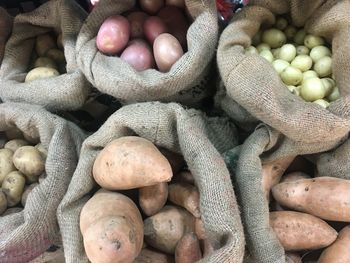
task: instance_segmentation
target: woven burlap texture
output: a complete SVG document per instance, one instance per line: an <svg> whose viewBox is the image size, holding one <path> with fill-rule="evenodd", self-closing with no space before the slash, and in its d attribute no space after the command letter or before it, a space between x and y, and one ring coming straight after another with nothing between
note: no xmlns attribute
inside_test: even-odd
<svg viewBox="0 0 350 263"><path fill-rule="evenodd" d="M320 144L299 142L295 142L274 129L264 125L259 125L256 129L241 146L236 147L225 153L225 160L233 176L233 180L238 201L241 211L242 222L244 226L246 236L247 246L250 257L246 262L265 263L285 263L285 258L284 251L276 236L270 227L269 222L269 203L264 194L262 187L262 165L267 162L276 161L288 157L295 157L298 155L313 154L330 150L338 146L341 143L337 139Z"/></svg>
<svg viewBox="0 0 350 263"><path fill-rule="evenodd" d="M0 99L4 101L21 102L40 105L50 110L70 110L79 108L84 102L90 90L90 85L77 65L75 49L77 36L86 16L86 12L74 1L66 0L52 0L42 5L38 8L31 12L17 15L14 20L13 31L11 36L6 45L5 53L2 65L0 69ZM30 58L34 48L35 40L38 35L44 34L53 31L62 34L65 58L67 63L66 68L67 73L59 76L46 79L40 79L28 83L24 83L30 62Z"/></svg>
<svg viewBox="0 0 350 263"><path fill-rule="evenodd" d="M0 68L3 57L5 48L5 45L10 34L12 30L12 28L13 18L9 15L5 9L0 7Z"/></svg>
<svg viewBox="0 0 350 263"><path fill-rule="evenodd" d="M215 1L211 0L200 1L188 0L186 2L189 12L195 20L191 25L187 33L187 42L188 50L174 65L169 72L163 73L153 69L140 72L135 71L128 63L115 56L107 56L97 50L96 43L96 36L101 25L105 19L112 15L121 14L132 8L135 4L135 0L116 1L118 0L101 0L88 17L82 28L78 38L77 47L78 62L81 69L92 84L102 92L111 95L124 103L152 101L160 100L158 101L180 102L184 104L191 105L195 104L207 96L211 92L206 84L208 80L212 61L217 43L218 33L218 25L215 5Z"/></svg>
<svg viewBox="0 0 350 263"><path fill-rule="evenodd" d="M69 183L77 164L81 145L85 137L84 133L75 125L46 111L42 107L25 104L13 103L4 103L0 105L0 132L15 127L19 128L21 131L34 138L40 138L41 143L48 151L45 167L46 177L43 182L33 189L27 200L24 210L21 212L0 218L0 262L12 263L27 262L41 254L54 242L59 231L56 213L57 208L67 190Z"/></svg>
<svg viewBox="0 0 350 263"><path fill-rule="evenodd" d="M241 120L245 118L250 119L251 115L276 129L294 140L309 143L322 143L336 138L341 139L350 129L350 118L349 114L350 104L350 83L349 79L350 73L350 12L350 0L339 1L333 0L324 1L320 0L314 1L292 0L253 0L250 5L234 16L232 20L220 37L217 55L217 61L220 73L226 90L217 97L217 105L221 105L232 118L237 117L230 104L237 103L249 113L246 117L240 116ZM298 26L305 26L306 31L325 38L332 45L333 59L332 69L342 97L330 105L327 110L313 103L303 101L301 98L290 93L270 63L258 55L246 54L244 49L251 45L251 39L258 31L261 24L272 25L275 21L276 16L282 14L290 14L294 24Z"/></svg>
<svg viewBox="0 0 350 263"><path fill-rule="evenodd" d="M88 199L89 195L95 184L92 175L92 167L95 159L100 150L108 143L117 138L136 134L151 141L158 146L165 148L171 151L183 154L189 168L193 174L200 193L200 207L203 221L211 243L216 249L214 253L204 258L201 262L242 262L245 242L238 208L228 170L219 152L222 152L238 144L236 130L226 119L207 119L200 111L186 110L176 103L164 104L157 102L150 102L125 106L111 116L101 128L87 139L83 144L79 162L69 187L68 191L58 209L58 216L63 240L66 262L88 262L84 251L83 242L79 226L79 218L81 209Z"/></svg>

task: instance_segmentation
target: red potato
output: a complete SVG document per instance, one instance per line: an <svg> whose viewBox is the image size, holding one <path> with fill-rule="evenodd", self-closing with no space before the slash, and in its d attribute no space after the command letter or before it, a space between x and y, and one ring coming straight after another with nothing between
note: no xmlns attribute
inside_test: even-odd
<svg viewBox="0 0 350 263"><path fill-rule="evenodd" d="M143 25L143 30L147 40L149 41L149 43L153 45L153 44L155 40L160 34L168 32L168 31L167 27L163 21L163 20L156 16L149 16L145 21Z"/></svg>
<svg viewBox="0 0 350 263"><path fill-rule="evenodd" d="M145 240L147 244L163 252L171 254L175 253L176 246L178 242L182 237L186 233L194 231L194 217L190 213L183 209L179 207L171 206L165 206L160 212L148 218L144 222L144 230Z"/></svg>
<svg viewBox="0 0 350 263"><path fill-rule="evenodd" d="M159 17L163 20L166 25L168 29L170 34L174 36L180 43L184 49L187 45L187 41L186 39L187 31L189 27L189 23L184 14L183 10L177 7L173 6L167 6L163 8L162 8L158 14Z"/></svg>
<svg viewBox="0 0 350 263"><path fill-rule="evenodd" d="M168 188L169 194L168 199L173 203L184 208L191 213L194 217L199 218L200 218L201 215L200 210L200 199L198 189L194 186L189 184L183 183L175 183L169 185L169 190Z"/></svg>
<svg viewBox="0 0 350 263"><path fill-rule="evenodd" d="M139 203L143 211L147 216L151 216L159 212L164 206L167 200L168 196L168 184L165 182L154 185L145 187L139 189Z"/></svg>
<svg viewBox="0 0 350 263"><path fill-rule="evenodd" d="M131 263L137 257L141 250L143 245L143 224L141 215L138 209L131 199L121 194L104 190L99 190L84 206L80 215L80 229L83 236L84 246L87 256L92 263Z"/></svg>
<svg viewBox="0 0 350 263"><path fill-rule="evenodd" d="M154 42L153 47L153 51L156 63L158 67L161 72L166 72L170 70L173 65L174 64L181 58L184 53L182 48L178 40L173 36L167 33L162 33L164 34L159 35Z"/></svg>
<svg viewBox="0 0 350 263"><path fill-rule="evenodd" d="M123 60L127 62L137 71L143 71L147 69L153 68L155 64L153 55L150 48L146 43L140 40L136 41L133 41L123 52L120 57Z"/></svg>
<svg viewBox="0 0 350 263"><path fill-rule="evenodd" d="M280 182L282 183L283 182L291 182L296 181L302 179L308 179L312 178L308 175L302 172L293 172L288 174L284 176L283 176Z"/></svg>
<svg viewBox="0 0 350 263"><path fill-rule="evenodd" d="M273 186L279 183L280 180L283 174L288 167L291 163L293 161L294 157L285 157L287 158L282 158L278 160L276 160L272 162L264 163L262 167L262 184L263 190L265 194L265 197L269 200L270 191Z"/></svg>
<svg viewBox="0 0 350 263"><path fill-rule="evenodd" d="M350 261L350 251L349 247L350 241L350 226L346 226L348 227L345 227L339 232L337 240L330 246L323 251L318 261L318 263L349 263Z"/></svg>
<svg viewBox="0 0 350 263"><path fill-rule="evenodd" d="M291 211L277 211L275 212L270 212L270 225L275 232L277 237L286 251L311 250L326 247L333 243L337 237L337 232L324 221L314 216L303 213Z"/></svg>
<svg viewBox="0 0 350 263"><path fill-rule="evenodd" d="M166 0L166 1L165 5L168 6L176 6L176 7L184 9L185 7L185 1L183 0Z"/></svg>
<svg viewBox="0 0 350 263"><path fill-rule="evenodd" d="M177 182L183 182L185 183L194 185L195 183L194 177L193 176L191 172L189 171L183 171L181 172L177 174L176 173L175 180Z"/></svg>
<svg viewBox="0 0 350 263"><path fill-rule="evenodd" d="M139 255L135 260L134 263L172 263L173 261L173 260L172 256L156 251L151 250L146 248L147 249L142 249L141 253Z"/></svg>
<svg viewBox="0 0 350 263"><path fill-rule="evenodd" d="M185 162L183 156L179 154L175 153L163 148L160 148L159 151L166 157L170 164L174 175L181 171L181 169L185 166Z"/></svg>
<svg viewBox="0 0 350 263"><path fill-rule="evenodd" d="M127 19L120 15L111 16L104 21L99 30L97 35L96 42L97 47L102 53L110 55L114 55L118 53L123 50L126 46L129 40L130 34L130 25Z"/></svg>
<svg viewBox="0 0 350 263"><path fill-rule="evenodd" d="M105 189L114 190L125 190L153 185L158 183L171 181L172 173L171 167L168 161L153 144L153 143L143 138L134 136L126 136L114 140L107 145L98 155L93 166L93 176L96 182Z"/></svg>
<svg viewBox="0 0 350 263"><path fill-rule="evenodd" d="M280 183L272 188L272 194L276 201L281 205L295 210L305 212L317 216L326 220L350 222L350 180L328 177L319 177L317 178L296 180L298 181Z"/></svg>
<svg viewBox="0 0 350 263"><path fill-rule="evenodd" d="M143 25L148 16L146 13L139 11L134 11L136 12L131 12L127 17L128 20L130 24L131 34L131 38L140 38L144 37Z"/></svg>
<svg viewBox="0 0 350 263"><path fill-rule="evenodd" d="M193 263L198 261L202 258L202 254L199 241L197 237L194 233L186 233L179 241L177 244L175 252L175 263Z"/></svg>
<svg viewBox="0 0 350 263"><path fill-rule="evenodd" d="M156 14L164 5L164 0L139 0L139 3L141 7L141 9L148 13L152 15Z"/></svg>

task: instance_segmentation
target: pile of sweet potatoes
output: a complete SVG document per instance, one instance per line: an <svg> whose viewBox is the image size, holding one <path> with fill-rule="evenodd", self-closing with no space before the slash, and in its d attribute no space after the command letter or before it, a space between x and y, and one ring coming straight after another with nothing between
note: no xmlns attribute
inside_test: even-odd
<svg viewBox="0 0 350 263"><path fill-rule="evenodd" d="M195 262L211 252L212 248L206 236L204 225L201 219L199 192L191 172L184 169L186 164L180 155L163 149L159 149L151 142L143 138L134 136L120 137L112 141L97 155L93 167L93 176L98 185L102 187L89 200L82 209L80 216L80 227L83 238L85 251L91 263L128 262L177 262L186 263Z"/></svg>
<svg viewBox="0 0 350 263"><path fill-rule="evenodd" d="M266 198L270 200L270 224L281 244L284 248L286 252L286 257L289 262L310 262L327 263L350 262L350 181L348 180L331 177L317 177L317 172L313 171L311 163L299 156L295 158L287 158L268 163L263 164L262 183Z"/></svg>

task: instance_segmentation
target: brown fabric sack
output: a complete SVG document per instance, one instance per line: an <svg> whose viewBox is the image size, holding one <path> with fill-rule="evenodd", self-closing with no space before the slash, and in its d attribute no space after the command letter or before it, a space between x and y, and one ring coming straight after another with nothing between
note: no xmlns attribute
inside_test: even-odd
<svg viewBox="0 0 350 263"><path fill-rule="evenodd" d="M12 16L9 15L5 9L0 7L0 68L3 57L7 40L12 30L12 26L13 20Z"/></svg>
<svg viewBox="0 0 350 263"><path fill-rule="evenodd" d="M77 53L79 66L89 81L98 89L102 92L112 96L124 103L143 102L147 101L180 102L190 106L195 105L204 98L212 93L209 89L210 85L205 85L209 79L211 64L217 44L218 32L218 25L215 1L211 0L200 1L192 0L187 0L186 5L194 21L188 30L187 37L188 51L174 65L169 72L163 73L153 69L140 72L135 71L128 63L115 56L107 56L97 50L96 43L96 36L102 23L111 15L121 14L131 9L135 5L135 0L127 0L123 1L111 0L101 0L92 11L81 29L78 39L77 46Z"/></svg>
<svg viewBox="0 0 350 263"><path fill-rule="evenodd" d="M77 37L80 29L86 16L86 12L74 1L66 0L52 0L42 5L33 11L25 14L20 14L15 17L12 35L8 41L6 47L2 66L0 70L0 99L4 101L23 102L40 105L50 110L71 110L79 108L84 102L90 90L90 85L82 73L77 66L75 50ZM40 79L25 84L24 81L30 65L30 59L34 49L35 40L38 35L48 33L54 31L62 34L65 58L67 63L66 68L67 73L59 76L46 79Z"/></svg>
<svg viewBox="0 0 350 263"><path fill-rule="evenodd" d="M25 207L21 212L6 216L0 216L0 262L12 263L27 262L43 253L54 242L59 231L56 215L57 208L67 190L70 181L77 164L81 145L86 135L75 125L46 111L42 107L25 104L13 103L4 103L0 105L0 131L4 131L16 127L24 133L34 138L39 138L48 153L45 165L46 178L36 187L33 190L28 197Z"/></svg>
<svg viewBox="0 0 350 263"><path fill-rule="evenodd" d="M226 119L213 118L209 119L200 112L193 110L186 110L176 103L164 104L157 102L150 102L125 106L112 115L100 129L84 141L78 165L71 182L68 191L58 209L58 218L62 236L66 262L88 262L84 249L79 224L80 211L89 198L89 194L95 185L92 175L92 169L95 158L101 149L112 140L125 136L138 135L151 141L158 146L183 155L190 170L193 174L200 193L200 206L203 221L211 243L216 250L200 262L242 262L245 242L239 212L229 174L225 164L219 152L223 152L238 144L236 130Z"/></svg>
<svg viewBox="0 0 350 263"><path fill-rule="evenodd" d="M322 143L343 137L350 129L349 111L350 107L350 54L349 50L350 44L350 1L346 0L320 0L314 1L292 0L252 0L250 5L234 16L232 20L220 37L217 55L217 61L221 77L226 88L217 98L216 103L226 110L231 117L237 118L234 110L231 105L237 103L247 111L245 115L238 118L242 119L253 117L271 126L292 139L309 143ZM332 46L333 58L333 71L337 85L340 90L341 98L330 105L327 110L313 103L306 102L297 96L290 93L270 63L260 56L246 54L244 49L251 45L251 39L258 31L261 24L270 25L274 23L276 15L285 14L291 14L293 22L296 26L305 26L306 31L325 38Z"/></svg>
<svg viewBox="0 0 350 263"><path fill-rule="evenodd" d="M333 149L339 145L339 140L328 141L321 144L310 144L303 142L295 142L274 129L264 125L260 125L256 129L246 140L243 144L230 150L224 154L226 163L232 174L234 186L241 212L242 222L244 226L246 236L248 255L246 259L247 262L264 263L285 263L285 253L275 234L269 224L269 203L264 194L262 184L262 165L271 162L287 158L293 158L298 155L313 154L326 151Z"/></svg>

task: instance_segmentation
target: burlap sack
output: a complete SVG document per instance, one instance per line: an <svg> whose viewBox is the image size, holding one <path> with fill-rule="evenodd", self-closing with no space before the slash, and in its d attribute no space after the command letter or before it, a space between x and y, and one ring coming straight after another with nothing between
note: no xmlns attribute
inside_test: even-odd
<svg viewBox="0 0 350 263"><path fill-rule="evenodd" d="M47 177L34 189L28 197L27 202L23 211L7 216L0 216L0 262L12 263L27 262L41 254L54 242L59 231L56 215L57 208L67 190L70 181L77 164L81 145L85 136L78 127L48 112L40 107L26 104L10 103L0 104L0 132L14 127L18 127L23 132L32 137L37 138L39 137L41 142L48 151L45 169Z"/></svg>
<svg viewBox="0 0 350 263"><path fill-rule="evenodd" d="M263 192L262 183L262 166L264 163L278 160L288 157L294 157L298 155L311 154L317 153L329 150L338 146L339 142L338 140L329 141L322 144L309 144L302 142L295 142L273 129L264 125L260 125L255 131L242 145L232 149L224 154L226 163L231 171L238 201L241 211L242 222L244 226L249 255L246 259L246 262L263 263L285 263L285 257L283 248L279 242L269 224L269 204Z"/></svg>
<svg viewBox="0 0 350 263"><path fill-rule="evenodd" d="M12 30L12 28L13 18L9 15L5 9L0 7L0 68L1 66L1 65L5 49L5 45L10 34Z"/></svg>
<svg viewBox="0 0 350 263"><path fill-rule="evenodd" d="M230 116L235 117L234 113L230 108L230 104L236 102L244 108L249 114L273 127L294 140L309 143L321 143L343 137L350 129L350 120L349 116L350 102L349 94L350 90L350 37L350 1L346 0L341 1L333 0L324 1L320 0L314 1L292 0L253 0L250 5L234 16L231 22L220 37L217 55L217 61L221 76L226 88L225 92L219 96L220 100L216 103L224 108ZM290 93L270 63L260 56L245 54L244 49L251 45L251 39L258 31L261 24L270 25L274 23L276 15L289 13L296 26L305 26L306 31L323 37L332 44L333 60L333 70L336 82L340 90L342 98L332 103L327 110L313 103L309 103Z"/></svg>
<svg viewBox="0 0 350 263"><path fill-rule="evenodd" d="M242 262L244 251L244 237L238 208L230 179L229 173L222 158L219 153L238 144L236 130L226 119L208 119L199 111L183 109L179 104L162 104L158 102L126 105L110 117L100 129L83 143L80 159L67 193L58 209L58 218L63 240L66 262L87 262L79 226L79 218L81 209L88 199L90 192L95 184L92 175L92 167L95 159L100 150L109 142L117 138L136 134L151 141L159 146L175 152L183 154L189 168L193 174L200 192L200 206L203 221L211 242L216 250L213 254L205 258L202 262Z"/></svg>
<svg viewBox="0 0 350 263"><path fill-rule="evenodd" d="M20 14L15 17L12 36L7 43L2 66L0 70L0 99L4 101L20 102L41 105L51 110L61 110L65 109L70 110L78 108L83 104L90 89L90 85L78 67L76 61L75 49L77 36L80 29L86 16L86 12L74 1L66 0L53 0L44 4L32 12ZM23 83L29 66L30 59L34 46L36 36L53 31L57 33L62 33L65 57L67 63L66 67L67 73L59 76L47 79L36 80L29 83Z"/></svg>
<svg viewBox="0 0 350 263"><path fill-rule="evenodd" d="M217 15L215 5L215 1L211 0L200 1L192 0L187 0L186 4L191 15L195 19L187 33L187 40L188 50L176 63L169 72L163 73L153 69L140 72L135 71L128 63L115 56L107 56L98 51L96 45L96 36L101 25L105 19L112 15L120 14L130 9L134 6L136 0L127 0L123 1L111 0L101 0L88 17L81 30L78 38L77 47L78 63L88 80L98 89L102 92L113 96L124 103L151 101L174 101L189 105L193 105L211 93L209 86L205 84L209 79L210 67L217 43L218 33L218 28Z"/></svg>

